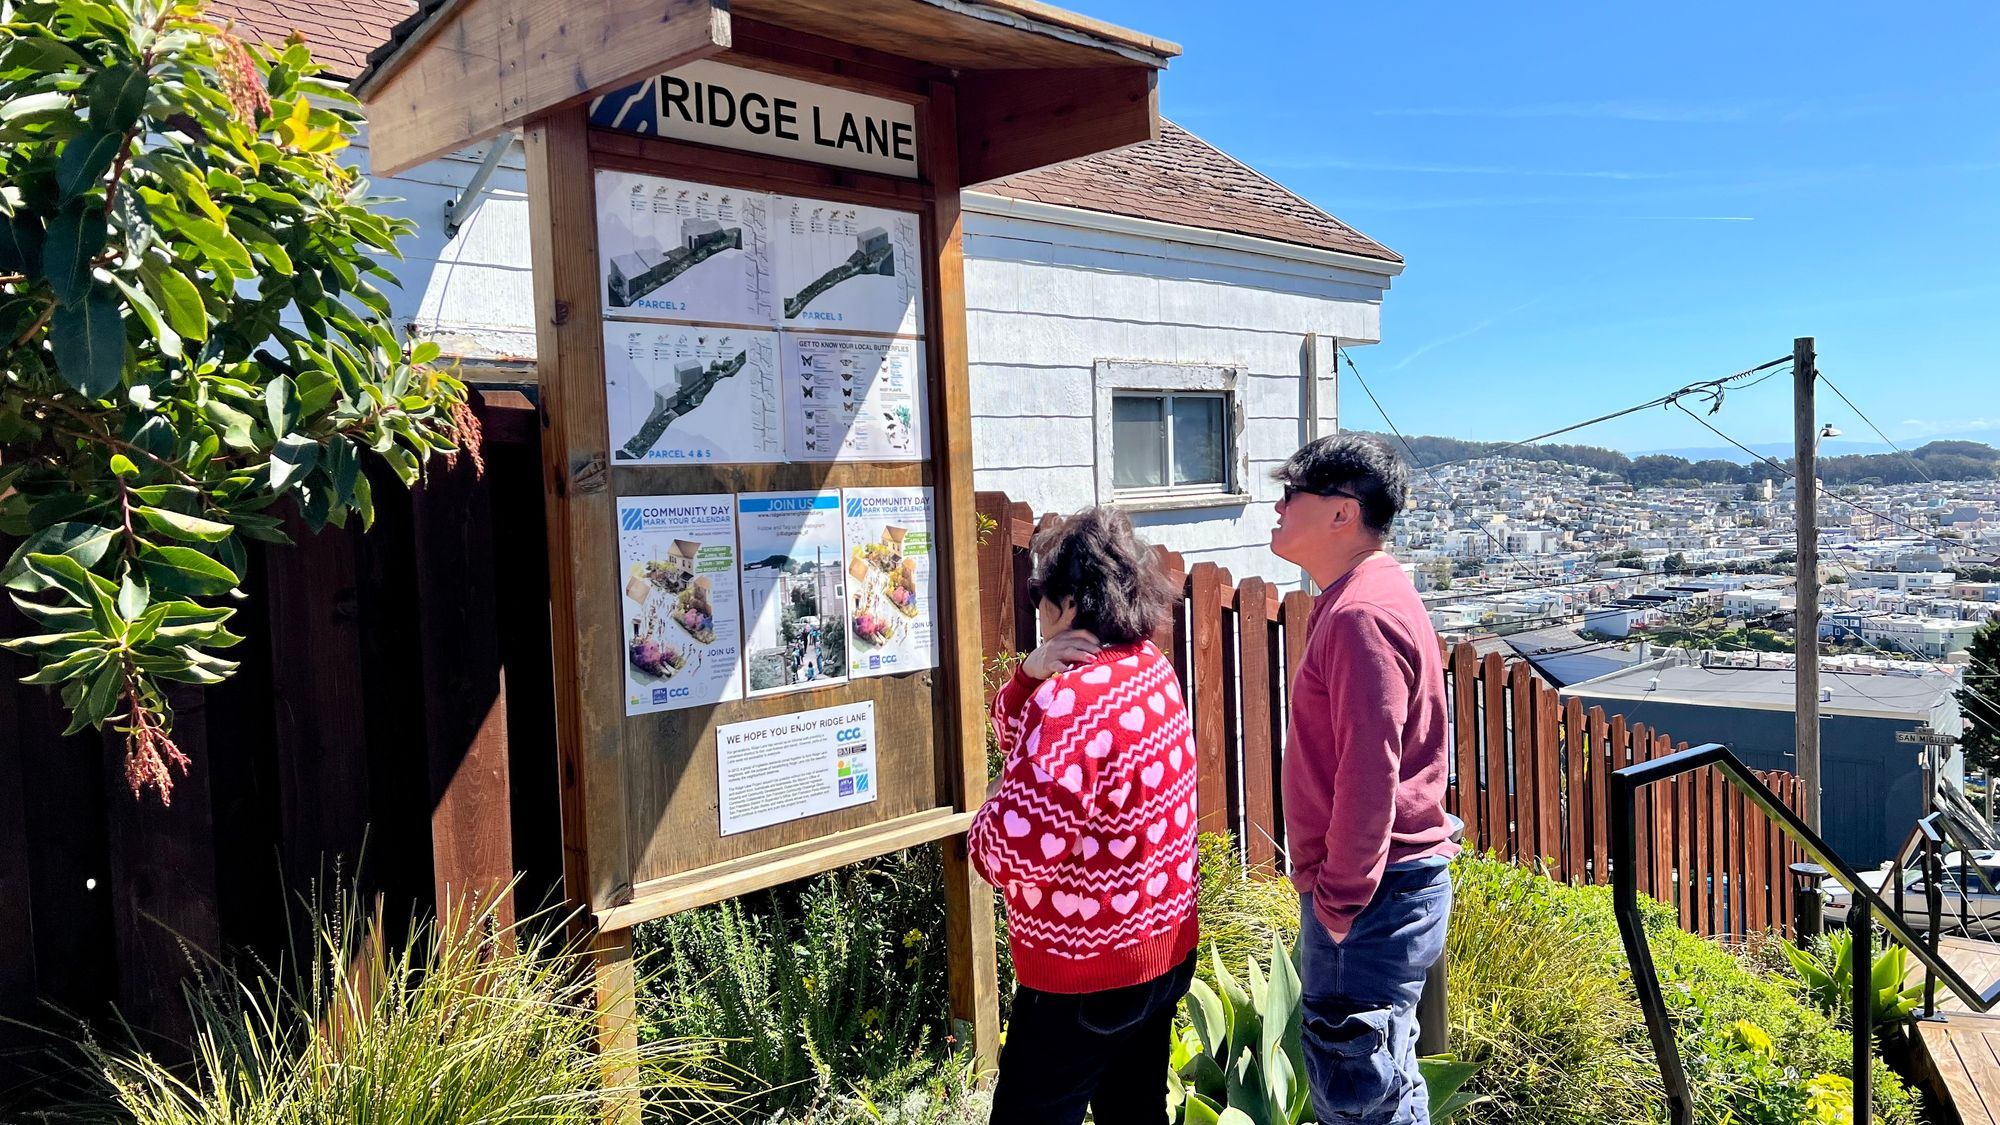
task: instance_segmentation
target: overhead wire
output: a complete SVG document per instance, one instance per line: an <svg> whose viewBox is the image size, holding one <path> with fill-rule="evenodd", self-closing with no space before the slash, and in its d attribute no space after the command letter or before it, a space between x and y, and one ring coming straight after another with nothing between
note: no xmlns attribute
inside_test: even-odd
<svg viewBox="0 0 2000 1125"><path fill-rule="evenodd" d="M1882 429L1826 376L1825 371L1815 370L1816 377L1822 382L1888 445L1894 450L1929 483L1936 483L1923 466L1885 434Z"/></svg>

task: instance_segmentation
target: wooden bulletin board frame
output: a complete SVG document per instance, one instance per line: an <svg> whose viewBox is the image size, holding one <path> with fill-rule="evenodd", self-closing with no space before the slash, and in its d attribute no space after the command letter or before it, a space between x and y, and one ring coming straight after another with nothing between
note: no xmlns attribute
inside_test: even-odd
<svg viewBox="0 0 2000 1125"><path fill-rule="evenodd" d="M954 87L934 68L875 59L836 75L797 62L805 38L774 30L744 37L720 61L908 102L916 107L920 179L911 180L591 128L580 105L536 119L525 130L543 396L547 484L552 500L553 607L562 755L566 883L592 916L608 964L629 959L629 927L642 921L764 888L909 846L944 840L954 1009L986 1052L998 1041L992 897L965 861L962 836L987 784L985 753L974 506ZM609 464L595 174L600 168L914 212L920 219L931 457L929 461L647 466ZM836 687L626 718L622 702L624 653L615 506L617 496L808 490L875 486L926 486L934 493L933 573L938 665L928 671L853 679ZM863 700L875 701L880 795L873 803L726 837L716 835L716 725Z"/></svg>
<svg viewBox="0 0 2000 1125"><path fill-rule="evenodd" d="M1178 46L1030 0L426 0L353 83L370 110L374 171L387 175L514 128L525 142L551 570L550 597L566 880L596 952L602 1037L629 1043L636 1038L630 927L641 921L928 841L943 841L953 1010L988 1063L998 1055L993 894L969 869L962 836L986 783L960 193L962 186L1158 137L1157 76ZM923 333L931 446L929 462L672 466L613 465L610 454L595 180L598 167L919 213L924 262ZM851 680L843 686L627 719L623 703L625 654L616 500L625 496L793 490L922 485L933 489L932 575L938 666L926 672ZM919 165L915 180L590 128L589 99L702 59L900 101L915 107ZM715 725L863 700L875 700L880 792L874 803L721 838L714 779Z"/></svg>

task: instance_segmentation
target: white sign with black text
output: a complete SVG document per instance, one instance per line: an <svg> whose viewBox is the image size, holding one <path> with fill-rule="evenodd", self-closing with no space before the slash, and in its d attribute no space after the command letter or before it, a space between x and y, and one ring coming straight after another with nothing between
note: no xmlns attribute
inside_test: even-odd
<svg viewBox="0 0 2000 1125"><path fill-rule="evenodd" d="M861 702L724 725L717 728L719 831L724 836L873 802L880 788L876 769L874 701Z"/></svg>
<svg viewBox="0 0 2000 1125"><path fill-rule="evenodd" d="M911 178L919 176L915 105L908 103L711 61L698 61L657 77L649 83L651 97L606 95L593 108L593 120L619 128L710 145Z"/></svg>

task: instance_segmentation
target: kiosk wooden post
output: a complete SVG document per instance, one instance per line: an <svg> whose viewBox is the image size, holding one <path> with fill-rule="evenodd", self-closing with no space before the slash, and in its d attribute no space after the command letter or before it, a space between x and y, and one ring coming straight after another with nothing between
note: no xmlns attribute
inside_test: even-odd
<svg viewBox="0 0 2000 1125"><path fill-rule="evenodd" d="M566 885L590 926L606 1040L635 1037L631 925L913 845L941 841L945 857L953 1009L988 1062L997 1052L993 896L966 864L963 833L986 788L960 187L1157 136L1156 77L1177 46L1025 0L427 0L355 84L369 108L375 171L386 174L516 128L526 143L549 540ZM753 675L746 611L752 514L804 494L834 495L844 533L882 504L930 504L927 542L917 515L865 542L842 538L843 580L824 563L779 562L774 614L811 632L813 677L838 627L844 674L800 683L804 642L781 664L782 689ZM862 365L862 397L884 421L845 421L829 442L803 389L819 378L807 357L832 352ZM645 537L694 511L725 512L729 531L646 555ZM734 747L745 739L819 738L806 728L825 728L827 762L814 766L818 743L752 770ZM810 573L812 614L783 615L797 573ZM833 265L797 291L799 263L830 245ZM873 324L870 311L887 307L904 319ZM822 605L840 589L837 627ZM631 222L669 235L636 239Z"/></svg>

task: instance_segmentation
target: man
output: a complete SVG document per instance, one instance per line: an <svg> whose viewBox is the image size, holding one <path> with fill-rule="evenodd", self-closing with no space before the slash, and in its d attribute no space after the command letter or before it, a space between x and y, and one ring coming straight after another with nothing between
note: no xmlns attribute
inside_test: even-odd
<svg viewBox="0 0 2000 1125"><path fill-rule="evenodd" d="M1407 501L1408 469L1382 441L1340 434L1309 443L1273 474L1284 490L1272 539L1273 553L1302 567L1322 590L1310 616L1306 653L1294 680L1283 767L1284 816L1293 883L1302 895L1303 1040L1307 1074L1321 1125L1429 1125L1428 1100L1418 1067L1416 1010L1427 972L1442 954L1451 898L1448 862L1458 849L1443 801L1448 781L1447 706L1439 645L1424 605L1386 546L1391 523Z"/></svg>

